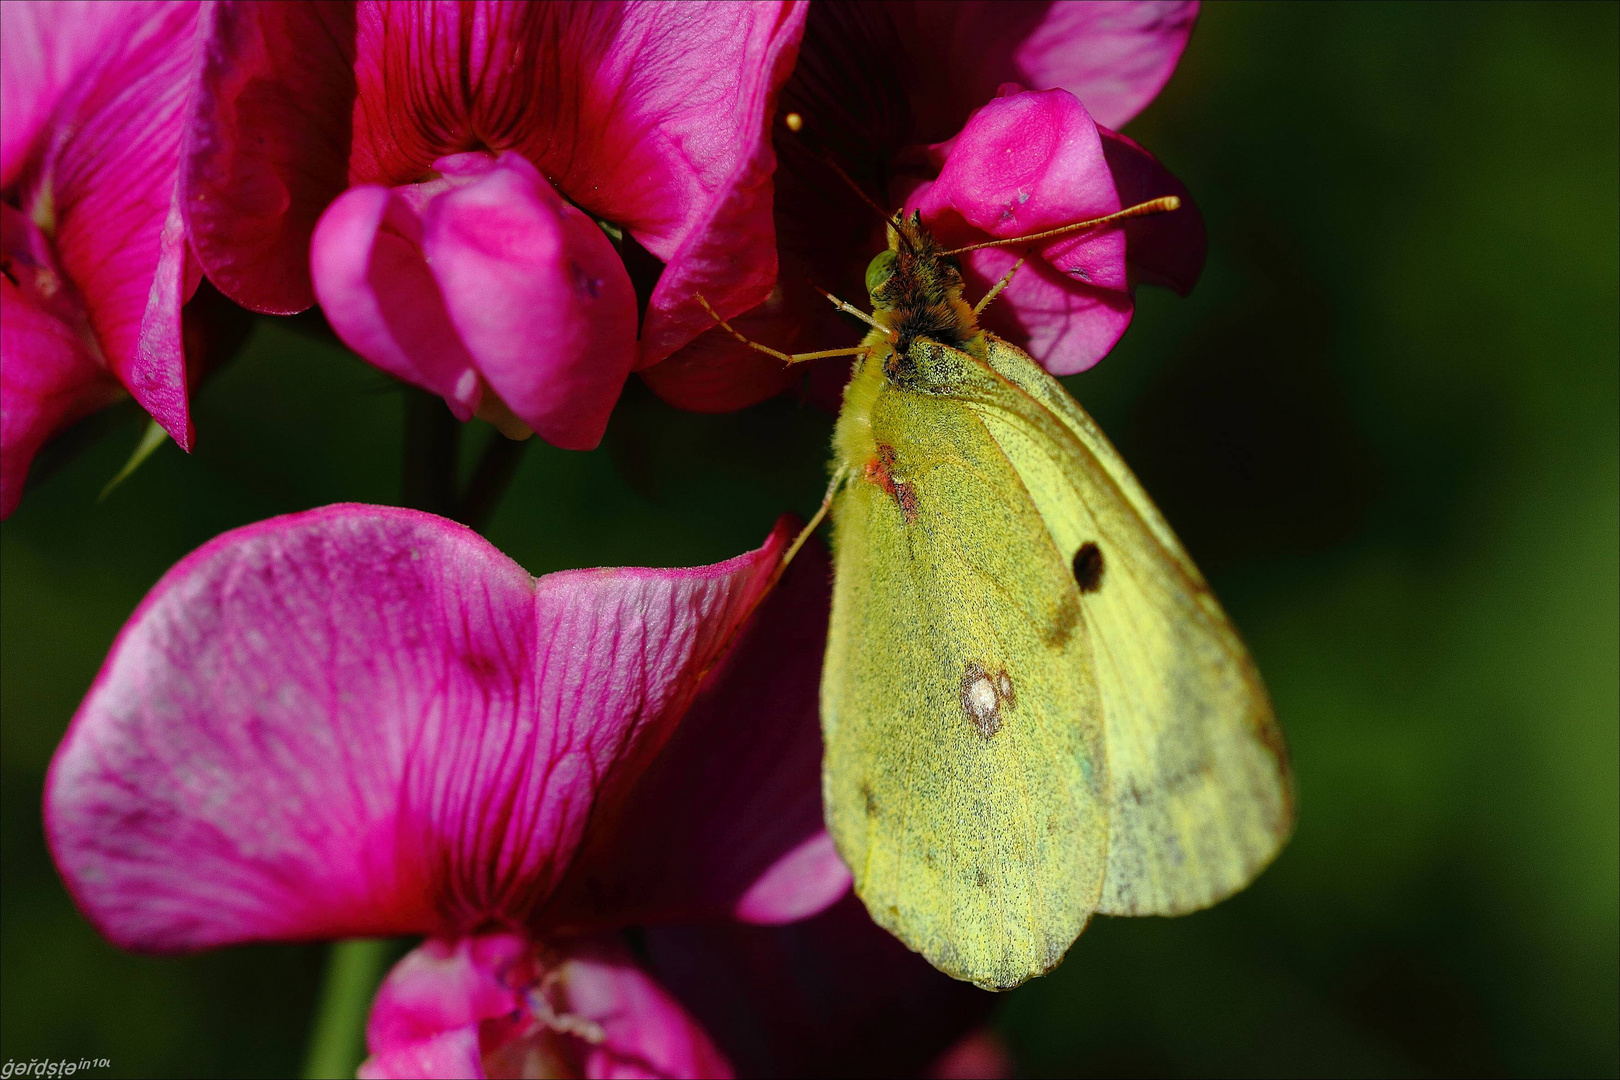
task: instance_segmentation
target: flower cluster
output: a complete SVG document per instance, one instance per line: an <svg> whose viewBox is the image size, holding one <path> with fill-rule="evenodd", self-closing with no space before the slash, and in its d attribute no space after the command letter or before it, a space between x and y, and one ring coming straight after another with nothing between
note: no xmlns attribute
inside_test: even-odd
<svg viewBox="0 0 1620 1080"><path fill-rule="evenodd" d="M1194 3L444 3L6 3L3 30L3 397L0 401L0 516L16 508L38 448L84 415L128 394L184 448L195 439L187 398L202 365L191 298L203 279L239 306L274 316L318 306L340 339L372 365L444 399L451 413L574 450L595 446L632 371L673 404L703 412L740 408L786 389L795 375L714 328L714 313L778 348L839 346L850 331L815 288L856 300L884 224L867 203L917 212L951 246L1019 236L1177 193L1182 212L1055 239L1036 251L986 320L1060 374L1095 364L1125 331L1138 281L1189 289L1203 264L1203 229L1181 185L1117 128L1149 102L1174 69L1196 14ZM411 511L345 504L264 522L223 535L173 567L126 624L54 758L44 807L50 848L78 906L104 936L126 948L168 953L247 942L421 936L376 994L366 1076L636 1076L1005 1070L993 1043L958 1040L987 1014L987 996L939 975L869 921L821 823L817 689L828 602L826 557L812 542L783 573L787 522L757 550L709 568L580 570L533 578L466 527ZM986 289L1017 256L988 248L964 260L969 288Z"/></svg>
<svg viewBox="0 0 1620 1080"><path fill-rule="evenodd" d="M4 17L4 377L0 515L17 506L34 452L56 432L127 391L184 447L191 447L183 308L202 276L252 311L289 315L318 302L336 333L369 363L442 397L460 419L481 415L515 438L534 432L562 448L594 447L629 372L638 371L671 403L705 412L740 408L786 388L795 375L716 330L698 295L745 332L780 348L823 347L848 335L816 287L860 300L864 262L881 244L882 223L831 171L839 164L885 204L917 211L951 245L1011 236L1100 215L1160 194L1182 195L1183 211L1050 242L989 311L987 324L1061 374L1082 370L1104 355L1128 325L1136 281L1189 289L1203 262L1202 226L1181 185L1117 128L1148 103L1173 70L1195 17L1195 3L730 4L284 3L7 4ZM969 286L986 288L1016 257L993 248L967 258ZM777 118L788 108L809 119L801 137Z"/></svg>

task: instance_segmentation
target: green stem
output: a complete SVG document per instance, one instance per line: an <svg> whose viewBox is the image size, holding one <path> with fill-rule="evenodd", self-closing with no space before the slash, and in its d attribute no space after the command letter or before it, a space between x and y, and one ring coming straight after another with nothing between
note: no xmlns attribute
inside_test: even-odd
<svg viewBox="0 0 1620 1080"><path fill-rule="evenodd" d="M454 511L458 446L461 426L442 399L426 391L408 385L405 389L405 413L402 488L402 502L408 507L450 517Z"/></svg>
<svg viewBox="0 0 1620 1080"><path fill-rule="evenodd" d="M455 519L479 532L484 531L515 473L532 438L519 441L512 440L497 432L493 432L475 470L456 508Z"/></svg>
<svg viewBox="0 0 1620 1080"><path fill-rule="evenodd" d="M329 1078L352 1078L365 1056L365 1027L372 999L394 952L394 943L387 939L352 939L336 942L330 947L326 971L311 1034L304 1075L309 1080Z"/></svg>

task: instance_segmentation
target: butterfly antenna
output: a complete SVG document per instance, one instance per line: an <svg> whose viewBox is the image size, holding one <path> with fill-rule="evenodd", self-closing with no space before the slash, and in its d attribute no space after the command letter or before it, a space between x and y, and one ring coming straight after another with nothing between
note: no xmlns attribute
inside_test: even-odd
<svg viewBox="0 0 1620 1080"><path fill-rule="evenodd" d="M942 253L946 255L956 255L982 249L1023 244L1109 225L1121 221L1163 212L1175 211L1181 207L1181 201L1178 196L1170 195L1146 201L1105 216L1022 236L994 240L955 249Z"/></svg>
<svg viewBox="0 0 1620 1080"><path fill-rule="evenodd" d="M893 222L897 216L881 207L829 154L823 151L816 155L868 206L886 221ZM797 134L802 132L805 126L802 115L796 112L788 112L783 118L784 124L790 132Z"/></svg>

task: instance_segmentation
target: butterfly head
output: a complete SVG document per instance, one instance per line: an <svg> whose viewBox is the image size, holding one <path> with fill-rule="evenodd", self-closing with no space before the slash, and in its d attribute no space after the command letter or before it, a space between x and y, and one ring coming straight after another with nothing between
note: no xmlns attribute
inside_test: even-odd
<svg viewBox="0 0 1620 1080"><path fill-rule="evenodd" d="M948 255L915 211L909 219L897 214L887 222L888 247L871 260L867 268L866 283L875 315L898 333L897 350L903 355L911 340L921 337L956 346L976 334L975 319L962 297L963 281L960 264L954 256Z"/></svg>
<svg viewBox="0 0 1620 1080"><path fill-rule="evenodd" d="M960 264L953 256L944 255L942 247L921 220L919 213L914 212L909 220L898 214L887 222L888 247L869 263L866 273L866 284L874 309L895 311L922 304L938 303L960 294L963 286Z"/></svg>

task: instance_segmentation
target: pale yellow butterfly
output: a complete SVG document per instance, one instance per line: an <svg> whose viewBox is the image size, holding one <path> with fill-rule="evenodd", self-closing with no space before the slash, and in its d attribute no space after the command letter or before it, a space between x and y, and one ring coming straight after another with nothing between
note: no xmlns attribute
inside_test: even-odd
<svg viewBox="0 0 1620 1080"><path fill-rule="evenodd" d="M973 308L964 301L958 265L916 217L889 219L889 246L867 269L872 314L830 298L873 327L859 347L789 355L734 336L788 363L836 354L858 357L834 434L834 480L822 509L832 514L835 588L821 696L825 753L823 778L828 828L872 917L941 970L989 989L1008 989L1055 967L1093 914L1175 915L1203 908L1244 887L1274 857L1291 832L1295 805L1287 754L1265 690L1238 635L1163 518L1104 435L1061 385L1020 349L977 327L977 314L1012 279L1011 271ZM1177 209L1174 196L997 246L1108 226L1133 215Z"/></svg>

